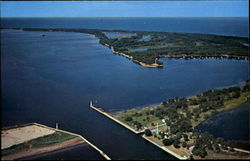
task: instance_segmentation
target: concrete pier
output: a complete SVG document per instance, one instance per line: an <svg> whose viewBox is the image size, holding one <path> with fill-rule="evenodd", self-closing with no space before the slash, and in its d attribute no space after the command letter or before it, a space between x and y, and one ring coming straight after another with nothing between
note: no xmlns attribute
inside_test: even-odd
<svg viewBox="0 0 250 161"><path fill-rule="evenodd" d="M144 130L138 131L132 128L119 120L115 118L111 115L107 113L101 109L94 106L90 100L90 107L95 110L111 119L121 125L133 132L137 134L145 133L144 132Z"/></svg>
<svg viewBox="0 0 250 161"><path fill-rule="evenodd" d="M111 158L97 147L90 142L82 136L78 134L73 133L66 131L62 130L49 127L41 124L35 123L33 123L33 124L44 127L52 129L56 131L58 131L72 135L79 137L92 147L96 150L107 160L111 160Z"/></svg>

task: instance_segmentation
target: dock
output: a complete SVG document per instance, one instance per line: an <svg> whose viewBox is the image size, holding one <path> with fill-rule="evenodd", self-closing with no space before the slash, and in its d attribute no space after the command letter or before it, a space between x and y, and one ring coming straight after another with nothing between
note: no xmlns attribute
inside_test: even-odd
<svg viewBox="0 0 250 161"><path fill-rule="evenodd" d="M91 108L106 116L112 120L128 129L136 134L140 134L144 133L144 130L138 131L134 129L122 122L106 112L100 108L96 107L92 104L92 101L90 101L90 108Z"/></svg>

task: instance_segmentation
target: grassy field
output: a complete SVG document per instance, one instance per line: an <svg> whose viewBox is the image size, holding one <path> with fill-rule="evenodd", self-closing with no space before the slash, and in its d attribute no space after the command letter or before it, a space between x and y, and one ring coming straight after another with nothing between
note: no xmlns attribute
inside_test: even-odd
<svg viewBox="0 0 250 161"><path fill-rule="evenodd" d="M3 157L4 156L14 154L19 152L29 150L27 149L34 148L45 147L58 143L63 142L74 138L77 136L70 135L62 132L58 132L58 131L54 133L53 134L42 137L37 138L27 142L16 145L14 145L8 148L1 151Z"/></svg>

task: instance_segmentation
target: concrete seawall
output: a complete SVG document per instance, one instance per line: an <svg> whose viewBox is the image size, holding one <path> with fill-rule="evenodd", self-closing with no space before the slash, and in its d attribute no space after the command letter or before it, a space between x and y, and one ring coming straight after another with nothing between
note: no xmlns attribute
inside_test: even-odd
<svg viewBox="0 0 250 161"><path fill-rule="evenodd" d="M53 130L65 133L76 136L77 137L79 137L92 147L96 150L107 160L111 160L111 158L98 148L86 139L80 135L78 134L73 133L66 131L58 129L57 129L50 127L40 124L36 123L31 123L38 126L41 126L47 128L53 129Z"/></svg>
<svg viewBox="0 0 250 161"><path fill-rule="evenodd" d="M183 157L175 153L170 150L169 150L165 147L159 145L149 139L143 135L142 137L146 140L158 147L163 150L167 152L177 158L181 160L186 160L190 158L187 157Z"/></svg>
<svg viewBox="0 0 250 161"><path fill-rule="evenodd" d="M138 131L137 131L129 126L120 121L109 114L92 105L91 103L90 106L90 107L95 110L111 119L121 125L133 132L137 134L140 134L144 132L144 130Z"/></svg>
<svg viewBox="0 0 250 161"><path fill-rule="evenodd" d="M118 120L109 114L105 112L99 108L96 107L92 105L92 104L91 102L90 107L93 109L106 116L114 121L128 129L133 132L137 134L141 134L144 133L144 130L141 131L137 131L132 128L124 123ZM166 152L167 152L177 158L181 160L186 160L190 158L186 157L183 157L171 151L164 147L162 147L150 140L143 135L142 137L158 147Z"/></svg>

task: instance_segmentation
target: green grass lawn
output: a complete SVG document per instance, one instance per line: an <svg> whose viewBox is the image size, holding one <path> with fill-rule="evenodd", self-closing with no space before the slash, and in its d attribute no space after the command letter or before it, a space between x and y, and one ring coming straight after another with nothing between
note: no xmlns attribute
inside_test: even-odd
<svg viewBox="0 0 250 161"><path fill-rule="evenodd" d="M58 131L54 133L53 134L37 138L17 145L14 145L6 149L2 150L1 151L3 156L14 154L20 152L25 151L32 147L32 148L36 148L49 146L54 144L66 141L76 137L77 136L75 136L61 132L58 132Z"/></svg>

